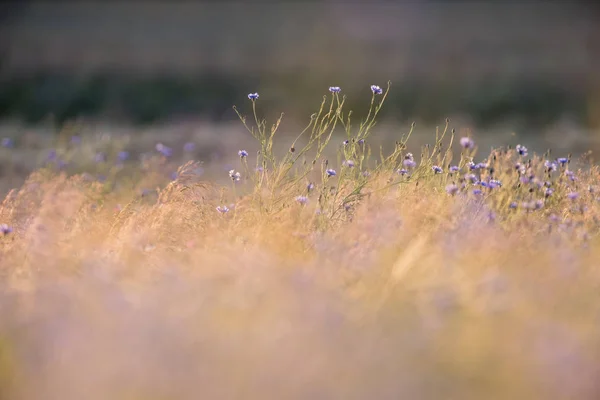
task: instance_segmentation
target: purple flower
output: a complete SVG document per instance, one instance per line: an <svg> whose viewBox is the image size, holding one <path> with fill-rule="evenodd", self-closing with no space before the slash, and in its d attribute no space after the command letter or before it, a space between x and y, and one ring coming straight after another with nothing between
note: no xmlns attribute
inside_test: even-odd
<svg viewBox="0 0 600 400"><path fill-rule="evenodd" d="M307 187L307 191L309 192L313 190L315 186L312 182L308 184Z"/></svg>
<svg viewBox="0 0 600 400"><path fill-rule="evenodd" d="M399 169L398 168L397 173L401 175L405 175L408 174L408 170L407 170L403 168L404 169Z"/></svg>
<svg viewBox="0 0 600 400"><path fill-rule="evenodd" d="M475 195L481 195L483 192L479 189L475 189L471 192Z"/></svg>
<svg viewBox="0 0 600 400"><path fill-rule="evenodd" d="M465 179L471 181L471 183L476 184L478 181L478 179L476 175L474 174L466 174L465 177Z"/></svg>
<svg viewBox="0 0 600 400"><path fill-rule="evenodd" d="M516 209L517 207L517 203L515 202L511 202L508 207L511 209Z"/></svg>
<svg viewBox="0 0 600 400"><path fill-rule="evenodd" d="M304 196L297 196L295 199L296 201L302 205L305 205L308 201L308 197Z"/></svg>
<svg viewBox="0 0 600 400"><path fill-rule="evenodd" d="M355 162L352 160L345 160L343 164L344 165L350 168L354 167L355 166Z"/></svg>
<svg viewBox="0 0 600 400"><path fill-rule="evenodd" d="M382 90L379 86L375 85L371 85L371 90L374 94L378 95L382 94L383 91Z"/></svg>
<svg viewBox="0 0 600 400"><path fill-rule="evenodd" d="M416 162L414 160L410 159L406 159L403 161L403 165L408 168L412 168L416 167Z"/></svg>
<svg viewBox="0 0 600 400"><path fill-rule="evenodd" d="M0 224L0 232L5 236L13 232L13 228L9 226L6 224Z"/></svg>
<svg viewBox="0 0 600 400"><path fill-rule="evenodd" d="M249 95L248 93L248 98L253 101L254 101L259 98L259 94L257 93L250 93Z"/></svg>
<svg viewBox="0 0 600 400"><path fill-rule="evenodd" d="M488 167L488 164L483 162L479 163L475 165L475 169L484 169Z"/></svg>
<svg viewBox="0 0 600 400"><path fill-rule="evenodd" d="M502 186L502 185L501 181L493 179L492 178L489 182L489 187L492 188L497 188Z"/></svg>
<svg viewBox="0 0 600 400"><path fill-rule="evenodd" d="M195 149L195 143L191 142L188 142L184 144L183 149L184 151L190 153L188 152L193 152Z"/></svg>
<svg viewBox="0 0 600 400"><path fill-rule="evenodd" d="M526 184L530 183L532 177L529 177L524 175L519 178L519 179L521 183Z"/></svg>
<svg viewBox="0 0 600 400"><path fill-rule="evenodd" d="M341 92L341 88L336 86L331 86L333 87L329 87L329 91L332 93L339 93Z"/></svg>
<svg viewBox="0 0 600 400"><path fill-rule="evenodd" d="M363 145L365 141L364 139L360 139L360 141L359 139L357 143L360 145Z"/></svg>
<svg viewBox="0 0 600 400"><path fill-rule="evenodd" d="M160 153L165 157L170 157L172 154L172 149L166 146L161 143L158 143L155 148Z"/></svg>
<svg viewBox="0 0 600 400"><path fill-rule="evenodd" d="M120 151L117 156L118 160L122 162L126 161L129 157L129 152L125 151Z"/></svg>
<svg viewBox="0 0 600 400"><path fill-rule="evenodd" d="M558 157L557 162L564 166L569 161L568 158L559 158Z"/></svg>
<svg viewBox="0 0 600 400"><path fill-rule="evenodd" d="M515 148L518 154L522 156L527 156L528 154L528 150L526 147L519 144L515 147Z"/></svg>
<svg viewBox="0 0 600 400"><path fill-rule="evenodd" d="M248 156L248 152L245 150L240 150L239 149L238 154L240 158L244 158Z"/></svg>
<svg viewBox="0 0 600 400"><path fill-rule="evenodd" d="M544 192L544 194L546 198L551 196L554 192L555 191L551 188L546 188Z"/></svg>
<svg viewBox="0 0 600 400"><path fill-rule="evenodd" d="M2 147L8 148L12 148L14 144L13 140L10 138L3 138L1 142Z"/></svg>
<svg viewBox="0 0 600 400"><path fill-rule="evenodd" d="M565 174L571 181L575 181L576 179L576 178L573 172L569 170L567 170L566 172L565 170Z"/></svg>
<svg viewBox="0 0 600 400"><path fill-rule="evenodd" d="M171 180L173 181L177 180L178 176L177 172L175 171L174 173L173 171L170 175Z"/></svg>
<svg viewBox="0 0 600 400"><path fill-rule="evenodd" d="M547 160L544 163L544 165L548 172L552 171L556 171L557 169L557 164L554 162Z"/></svg>
<svg viewBox="0 0 600 400"><path fill-rule="evenodd" d="M336 174L337 174L335 170L331 169L327 169L326 172L327 176L330 177L336 176Z"/></svg>
<svg viewBox="0 0 600 400"><path fill-rule="evenodd" d="M474 147L474 141L469 137L462 137L460 140L460 144L463 148L468 149L470 149Z"/></svg>
<svg viewBox="0 0 600 400"><path fill-rule="evenodd" d="M451 166L450 168L449 166L449 171L452 173L457 172L459 171L459 167L457 166Z"/></svg>
<svg viewBox="0 0 600 400"><path fill-rule="evenodd" d="M443 172L443 169L440 167L435 165L431 167L433 168L432 169L435 174L439 174Z"/></svg>
<svg viewBox="0 0 600 400"><path fill-rule="evenodd" d="M459 189L457 185L455 184L448 184L445 189L447 193L451 195L455 195L458 191Z"/></svg>
<svg viewBox="0 0 600 400"><path fill-rule="evenodd" d="M534 206L533 206L535 210L541 209L544 205L544 201L540 199L534 202Z"/></svg>
<svg viewBox="0 0 600 400"><path fill-rule="evenodd" d="M346 146L349 144L349 140L347 139L343 141L343 145Z"/></svg>
<svg viewBox="0 0 600 400"><path fill-rule="evenodd" d="M224 214L230 211L230 209L225 205L221 206L217 206L216 209L219 213Z"/></svg>
<svg viewBox="0 0 600 400"><path fill-rule="evenodd" d="M576 192L569 192L567 195L567 196L569 199L574 200L578 198L579 196L580 195Z"/></svg>

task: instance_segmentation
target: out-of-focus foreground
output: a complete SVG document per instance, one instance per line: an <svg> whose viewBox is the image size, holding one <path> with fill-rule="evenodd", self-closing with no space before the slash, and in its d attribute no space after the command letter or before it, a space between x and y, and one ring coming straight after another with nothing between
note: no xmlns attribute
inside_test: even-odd
<svg viewBox="0 0 600 400"><path fill-rule="evenodd" d="M117 139L100 137L101 152L79 136L64 136L61 146L46 156L46 165L4 198L0 211L0 351L0 398L5 399L321 399L440 399L596 399L600 391L596 377L600 372L600 266L598 166L561 154L538 154L518 143L489 152L477 149L477 137L455 135L450 122L431 135L430 146L416 146L407 126L391 146L377 148L374 121L385 94L373 86L373 108L352 125L335 87L298 141L288 140L261 120L260 98L238 107L255 142L233 147L212 173L224 179L207 178L203 165L194 162L197 143L188 142L181 151L159 142L140 157L133 157ZM176 155L183 165L173 174ZM348 136L338 142L335 130Z"/></svg>

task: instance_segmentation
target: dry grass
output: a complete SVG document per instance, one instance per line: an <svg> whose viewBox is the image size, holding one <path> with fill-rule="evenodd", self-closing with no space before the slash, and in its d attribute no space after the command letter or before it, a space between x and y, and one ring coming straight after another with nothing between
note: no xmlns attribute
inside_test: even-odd
<svg viewBox="0 0 600 400"><path fill-rule="evenodd" d="M268 140L250 128L261 141L266 169L259 173L249 166L252 155L239 161L242 181L225 185L200 180L192 162L182 166L177 179L165 185L152 171L165 160L158 158L139 170L140 180L116 175L104 183L46 168L34 173L22 187L9 193L0 207L0 221L14 229L0 239L0 399L367 399L596 399L600 392L596 378L600 372L600 269L598 168L570 160L553 172L544 171L543 157L518 156L514 150L500 149L489 154L487 168L473 171L481 181L487 181L491 169L503 186L491 189L469 183L464 176L476 149L454 151L462 173L448 174L452 148L448 136L439 135L431 148L423 148L420 164L405 177L396 172L407 155L403 143L390 153L395 159L377 163L356 142L369 131L368 122L349 145L339 148L340 160L353 156L358 165L348 169L335 162L337 174L329 179L320 172L323 156L312 166L313 148L289 170L286 156L269 165ZM537 210L528 210L523 203L542 198L545 189L519 181L530 174L550 182L554 191ZM156 195L140 196L140 188L148 186L146 179L162 186ZM445 157L443 174L434 174L430 166ZM336 122L335 95L333 110L320 126ZM444 190L453 181L460 187L454 196ZM528 166L522 175L513 167L517 160ZM216 206L235 204L227 213L216 212ZM305 206L295 200L300 194L309 197ZM307 193L307 182L314 182L315 188ZM371 171L366 178L358 169ZM565 172L574 171L575 181Z"/></svg>

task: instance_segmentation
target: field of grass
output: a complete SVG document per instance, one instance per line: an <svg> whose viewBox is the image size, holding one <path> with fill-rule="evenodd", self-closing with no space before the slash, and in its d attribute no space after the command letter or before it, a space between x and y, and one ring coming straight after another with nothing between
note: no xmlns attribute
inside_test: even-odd
<svg viewBox="0 0 600 400"><path fill-rule="evenodd" d="M479 150L478 138L457 133L448 121L431 135L429 146L412 135L414 124L389 145L378 147L376 119L390 88L372 87L371 107L366 115L356 116L344 108L344 95L332 87L304 130L289 141L277 131L286 124L261 120L261 97L236 107L248 139L233 142L223 136L208 154L199 154L197 140L179 148L148 141L146 153L127 153L127 136L79 136L76 129L63 131L52 151L31 149L28 158L44 164L21 185L7 193L0 206L0 399L145 399L596 399L600 394L600 219L600 170L588 158L534 151L518 143L498 143L492 151ZM1 143L6 160L29 145L26 136Z"/></svg>

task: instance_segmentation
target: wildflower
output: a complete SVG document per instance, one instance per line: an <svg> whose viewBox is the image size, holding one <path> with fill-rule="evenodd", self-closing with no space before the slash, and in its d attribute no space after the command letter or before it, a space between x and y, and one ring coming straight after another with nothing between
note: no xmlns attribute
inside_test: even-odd
<svg viewBox="0 0 600 400"><path fill-rule="evenodd" d="M576 192L571 192L567 194L567 197L572 200L574 200L578 198L579 196L580 195Z"/></svg>
<svg viewBox="0 0 600 400"><path fill-rule="evenodd" d="M375 85L371 85L371 90L374 94L378 95L382 94L383 91L382 90L379 86Z"/></svg>
<svg viewBox="0 0 600 400"><path fill-rule="evenodd" d="M475 165L475 169L483 169L488 168L488 164L483 162L479 163Z"/></svg>
<svg viewBox="0 0 600 400"><path fill-rule="evenodd" d="M516 163L514 166L515 170L517 170L519 174L524 174L526 171L526 166L520 163Z"/></svg>
<svg viewBox="0 0 600 400"><path fill-rule="evenodd" d="M329 91L332 93L339 93L341 92L341 88L336 86L331 86L333 87L329 87Z"/></svg>
<svg viewBox="0 0 600 400"><path fill-rule="evenodd" d="M547 160L544 163L544 165L548 172L555 171L557 170L557 164L554 162Z"/></svg>
<svg viewBox="0 0 600 400"><path fill-rule="evenodd" d="M126 161L129 157L129 152L125 151L120 151L117 156L118 160L122 162Z"/></svg>
<svg viewBox="0 0 600 400"><path fill-rule="evenodd" d="M489 182L489 187L492 188L497 188L502 186L502 185L501 181L493 179L492 178Z"/></svg>
<svg viewBox="0 0 600 400"><path fill-rule="evenodd" d="M433 168L432 169L435 174L439 174L443 172L443 169L440 167L435 165L431 167Z"/></svg>
<svg viewBox="0 0 600 400"><path fill-rule="evenodd" d="M230 209L225 205L223 206L217 206L216 209L219 213L224 214L230 211Z"/></svg>
<svg viewBox="0 0 600 400"><path fill-rule="evenodd" d="M158 143L155 147L157 151L163 155L165 157L170 157L172 154L172 149L166 146L161 143Z"/></svg>
<svg viewBox="0 0 600 400"><path fill-rule="evenodd" d="M399 174L404 176L404 175L408 174L408 170L407 170L403 168L404 169L398 169L397 172Z"/></svg>
<svg viewBox="0 0 600 400"><path fill-rule="evenodd" d="M471 183L476 184L478 181L478 179L476 175L474 174L466 174L465 177L465 179L471 181Z"/></svg>
<svg viewBox="0 0 600 400"><path fill-rule="evenodd" d="M239 181L241 177L241 174L232 169L232 170L229 171L229 175L232 180L235 181Z"/></svg>
<svg viewBox="0 0 600 400"><path fill-rule="evenodd" d="M12 139L10 138L3 138L1 142L2 147L9 148L13 147L14 143Z"/></svg>
<svg viewBox="0 0 600 400"><path fill-rule="evenodd" d="M469 137L462 137L460 140L460 144L463 148L468 149L470 149L474 147L474 141Z"/></svg>
<svg viewBox="0 0 600 400"><path fill-rule="evenodd" d="M365 171L367 170L363 171L362 175L363 177L367 177L371 175L370 174L369 171Z"/></svg>
<svg viewBox="0 0 600 400"><path fill-rule="evenodd" d="M12 233L13 230L14 229L6 224L0 224L0 232L5 236L11 233Z"/></svg>
<svg viewBox="0 0 600 400"><path fill-rule="evenodd" d="M178 174L175 170L175 172L172 172L170 175L171 180L173 181L177 180L178 176Z"/></svg>
<svg viewBox="0 0 600 400"><path fill-rule="evenodd" d="M567 159L569 158L559 158L558 157L557 162L564 166L569 160Z"/></svg>
<svg viewBox="0 0 600 400"><path fill-rule="evenodd" d="M536 211L537 210L542 208L544 204L543 200L536 200L533 205L533 207Z"/></svg>
<svg viewBox="0 0 600 400"><path fill-rule="evenodd" d="M315 186L312 182L308 184L307 187L307 191L309 192L313 190Z"/></svg>
<svg viewBox="0 0 600 400"><path fill-rule="evenodd" d="M195 143L192 142L188 142L184 144L183 149L184 151L190 153L188 152L193 152L195 148Z"/></svg>
<svg viewBox="0 0 600 400"><path fill-rule="evenodd" d="M455 195L458 191L459 189L457 185L455 184L448 184L445 189L447 193L451 195Z"/></svg>
<svg viewBox="0 0 600 400"><path fill-rule="evenodd" d="M413 168L417 165L415 161L411 159L406 159L403 161L403 165L408 168Z"/></svg>
<svg viewBox="0 0 600 400"><path fill-rule="evenodd" d="M511 202L508 207L511 209L516 209L518 206L516 202Z"/></svg>
<svg viewBox="0 0 600 400"><path fill-rule="evenodd" d="M348 167L351 168L355 166L355 162L352 160L345 160L343 164Z"/></svg>
<svg viewBox="0 0 600 400"><path fill-rule="evenodd" d="M347 139L343 141L343 145L345 146L349 144L349 140Z"/></svg>
<svg viewBox="0 0 600 400"><path fill-rule="evenodd" d="M238 153L239 157L243 159L244 158L248 156L248 152L245 150L239 150Z"/></svg>
<svg viewBox="0 0 600 400"><path fill-rule="evenodd" d="M331 169L327 169L326 172L327 176L330 177L336 176L336 174L337 174L335 170Z"/></svg>
<svg viewBox="0 0 600 400"><path fill-rule="evenodd" d="M518 144L515 149L516 149L517 153L522 156L527 156L528 154L528 150L526 147L519 144Z"/></svg>
<svg viewBox="0 0 600 400"><path fill-rule="evenodd" d="M475 189L471 192L475 195L481 195L483 192L479 189Z"/></svg>
<svg viewBox="0 0 600 400"><path fill-rule="evenodd" d="M254 101L259 98L259 94L257 93L250 93L249 95L248 93L248 98L253 101Z"/></svg>
<svg viewBox="0 0 600 400"><path fill-rule="evenodd" d="M409 153L406 154L404 158L405 160L409 160L413 161L414 159L414 158L413 154L409 152Z"/></svg>
<svg viewBox="0 0 600 400"><path fill-rule="evenodd" d="M554 189L550 188L546 188L544 192L544 194L546 198L551 196L554 192Z"/></svg>
<svg viewBox="0 0 600 400"><path fill-rule="evenodd" d="M526 184L530 183L532 177L526 176L524 175L519 178L519 179L521 183Z"/></svg>
<svg viewBox="0 0 600 400"><path fill-rule="evenodd" d="M576 179L576 178L573 172L569 170L567 170L566 172L565 170L565 174L571 181L575 181Z"/></svg>
<svg viewBox="0 0 600 400"><path fill-rule="evenodd" d="M359 141L357 142L359 145L363 145L365 142L365 140L363 139L359 139L361 140L357 140Z"/></svg>
<svg viewBox="0 0 600 400"><path fill-rule="evenodd" d="M452 173L457 172L459 171L459 167L457 166L451 166L450 165L449 170Z"/></svg>
<svg viewBox="0 0 600 400"><path fill-rule="evenodd" d="M295 199L296 201L302 205L304 205L308 202L308 198L305 196L297 196Z"/></svg>

